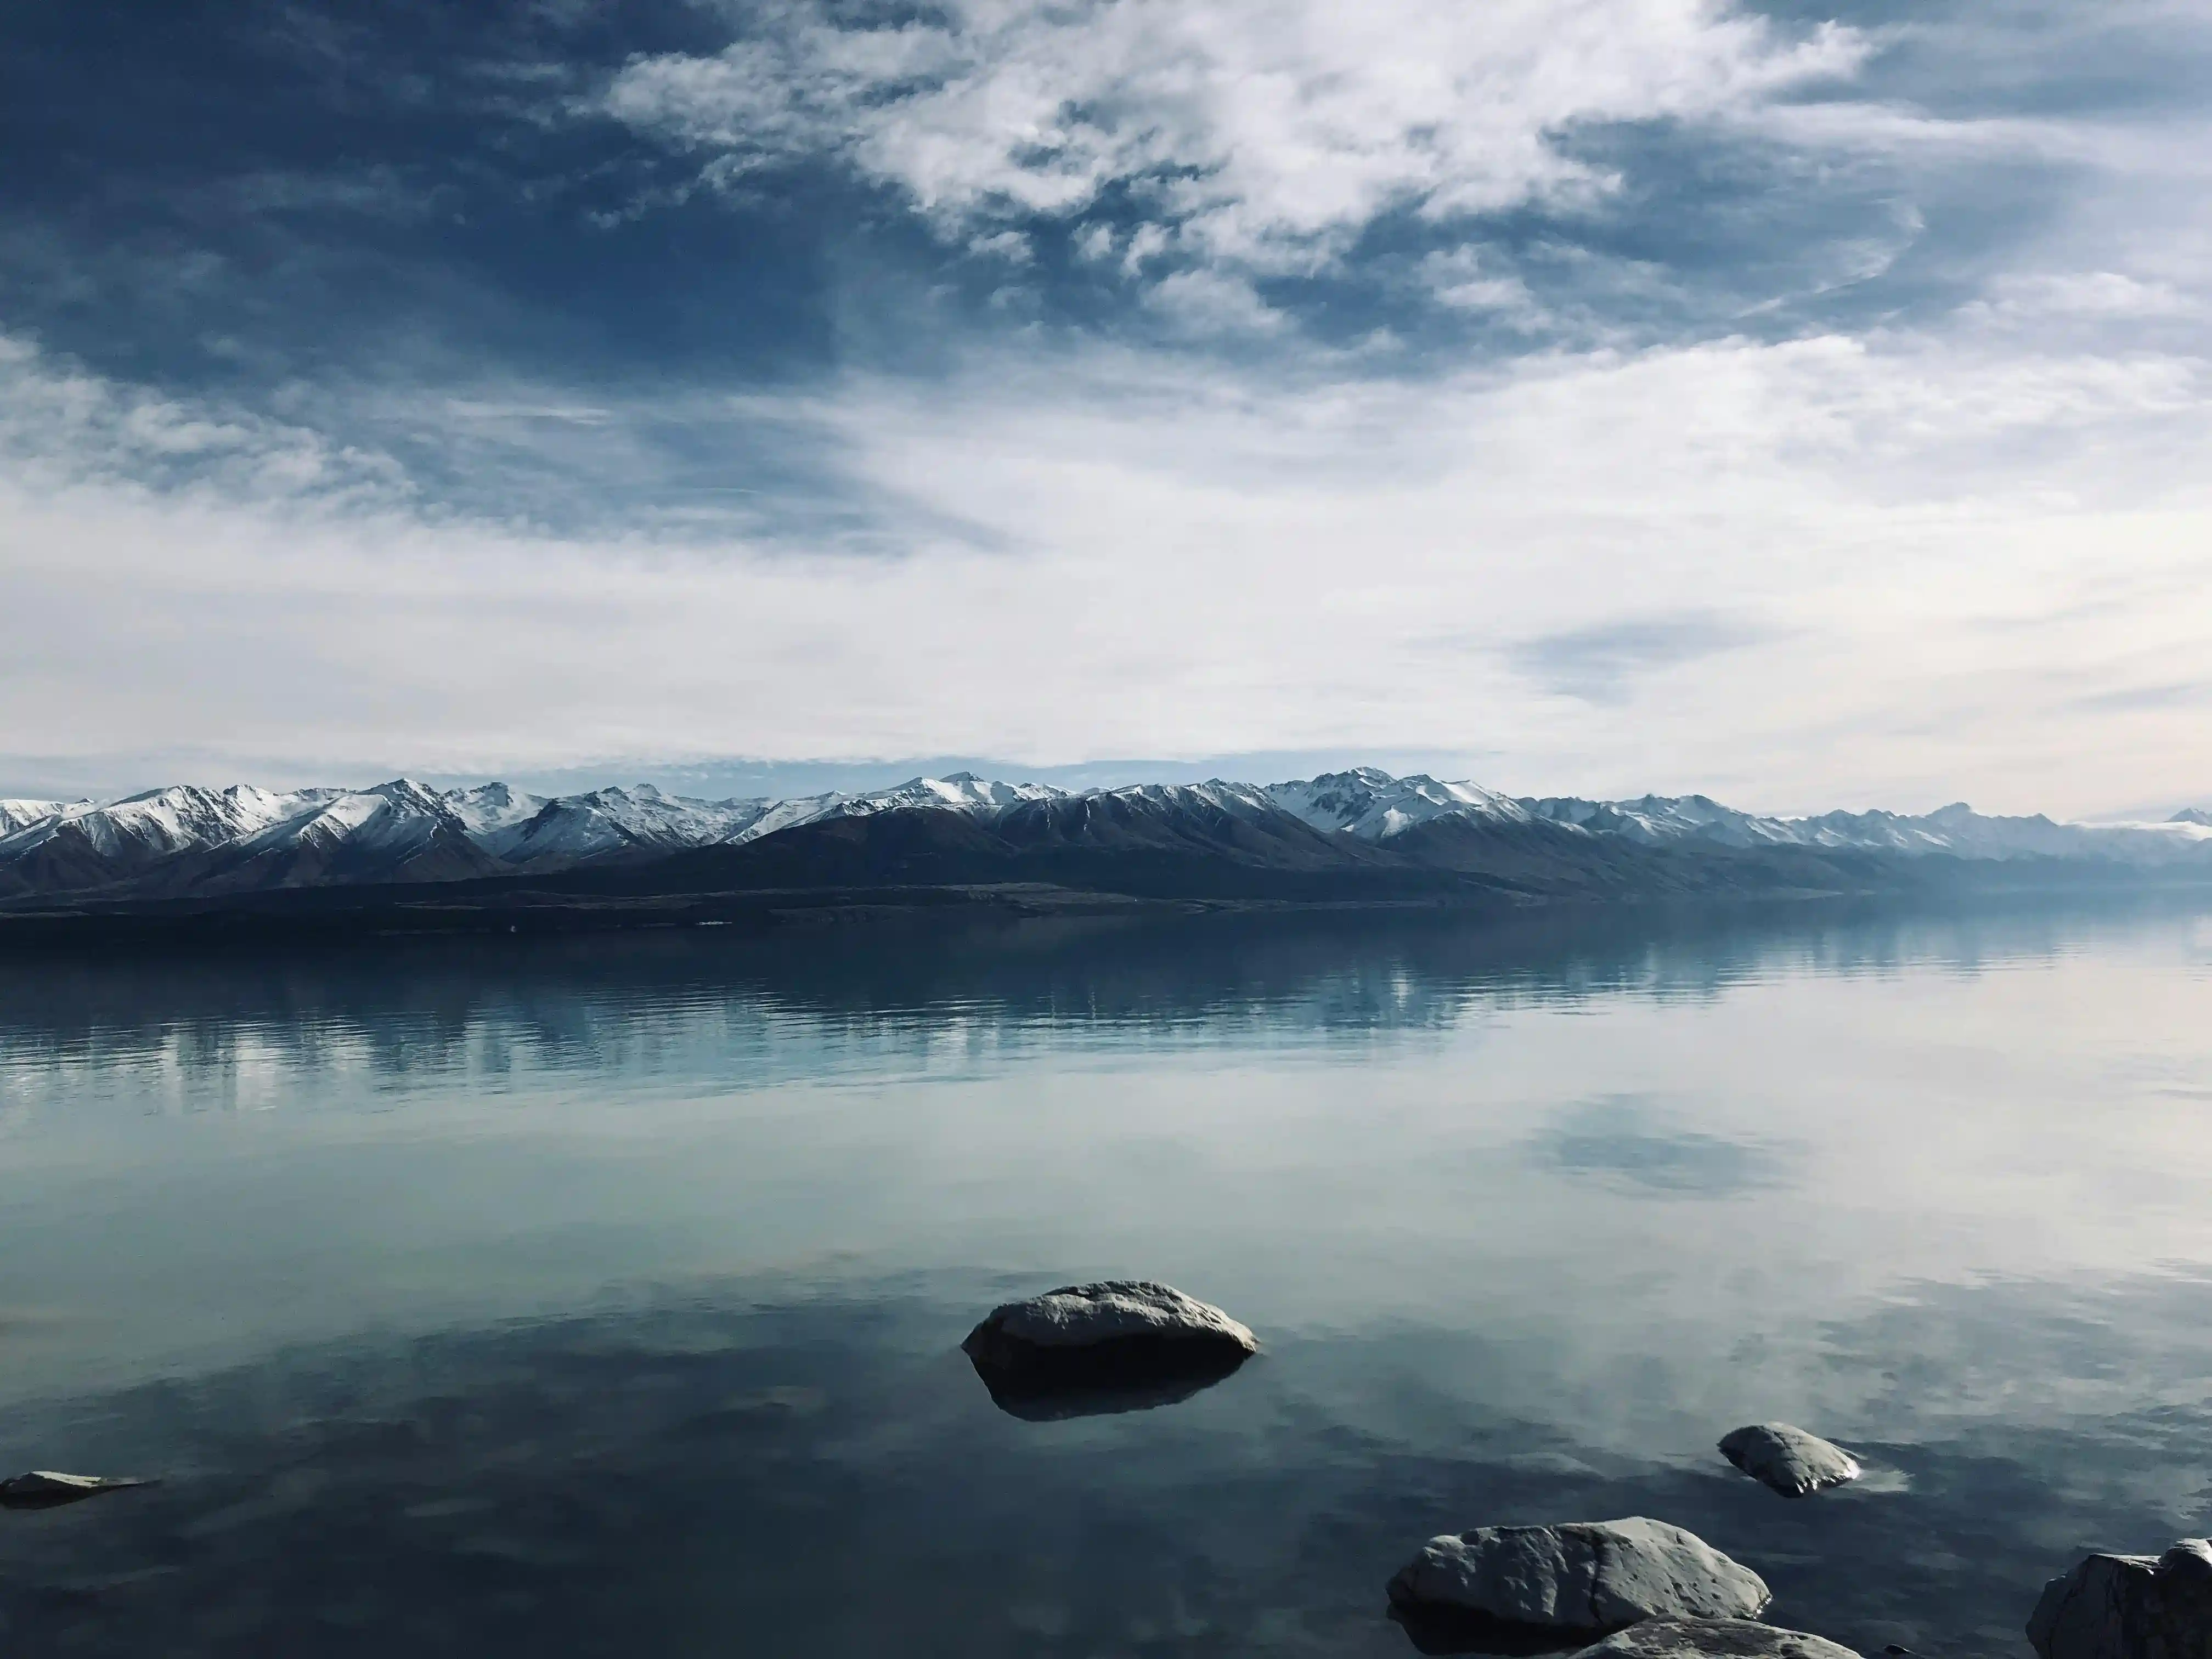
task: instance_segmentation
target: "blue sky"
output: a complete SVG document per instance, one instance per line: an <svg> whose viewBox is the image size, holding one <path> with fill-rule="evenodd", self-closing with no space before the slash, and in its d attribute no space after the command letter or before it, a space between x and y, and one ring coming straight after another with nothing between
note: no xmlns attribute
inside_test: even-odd
<svg viewBox="0 0 2212 1659"><path fill-rule="evenodd" d="M1672 1L978 0L927 8L831 1L106 5L13 10L0 37L0 601L11 622L0 686L0 788L72 793L170 781L350 780L388 773L839 781L949 756L1082 777L1419 763L1524 793L1705 790L1752 807L1978 805L2088 813L2212 793L2212 371L2208 371L2212 4L1738 5Z"/></svg>

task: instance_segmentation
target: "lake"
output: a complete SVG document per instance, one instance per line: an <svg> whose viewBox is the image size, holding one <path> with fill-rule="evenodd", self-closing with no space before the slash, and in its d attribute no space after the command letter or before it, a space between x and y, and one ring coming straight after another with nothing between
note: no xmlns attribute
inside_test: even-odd
<svg viewBox="0 0 2212 1659"><path fill-rule="evenodd" d="M2154 1551L2212 1521L2212 912L2172 902L1942 911L1791 906L1699 915L1626 910L1501 923L1329 915L801 929L769 942L705 931L273 953L0 960L0 1466L161 1477L160 1486L0 1519L0 1649L49 1655L1409 1655L1382 1586L1431 1534L1484 1524L1649 1516L1686 1526L1767 1577L1775 1620L1877 1654L2015 1655L2040 1583L2092 1547ZM1251 1324L1264 1352L1224 1382L1159 1408L1033 1422L997 1410L957 1346L995 1302L1111 1275L1164 1278ZM1856 1487L1788 1503L1735 1473L1713 1449L1723 1431L1762 1418L1794 1421L1857 1450L1869 1472Z"/></svg>

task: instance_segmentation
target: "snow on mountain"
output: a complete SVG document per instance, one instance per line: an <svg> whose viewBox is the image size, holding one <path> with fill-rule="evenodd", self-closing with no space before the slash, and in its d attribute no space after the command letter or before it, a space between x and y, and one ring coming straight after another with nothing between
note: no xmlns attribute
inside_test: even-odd
<svg viewBox="0 0 2212 1659"><path fill-rule="evenodd" d="M526 817L512 816L478 832L479 843L505 863L520 868L546 869L617 857L671 852L744 836L775 803L760 800L704 801L665 795L649 785L629 789L608 787L580 795L545 799L520 795L514 799L535 803Z"/></svg>
<svg viewBox="0 0 2212 1659"><path fill-rule="evenodd" d="M365 789L315 788L282 793L240 785L216 792L183 785L106 803L0 800L0 897L106 892L117 896L176 896L340 883L434 881L548 871L753 840L802 824L916 808L954 811L991 820L1043 803L1054 815L1036 827L1042 835L1177 834L1285 847L1310 834L1352 841L1382 848L1419 829L1427 857L1442 856L1425 826L1475 828L1495 848L1495 835L1617 837L1647 846L1786 847L1976 859L2087 858L2148 866L2212 860L2212 813L2190 809L2163 823L2074 824L2039 817L1984 817L1960 803L1921 817L1874 811L1785 819L1738 811L1700 795L1603 801L1561 797L1513 799L1474 785L1363 769L1264 786L1227 781L1080 792L956 775L916 779L879 791L779 799L703 800L665 794L647 785L546 799L495 783L444 792L404 778Z"/></svg>
<svg viewBox="0 0 2212 1659"><path fill-rule="evenodd" d="M299 813L314 810L340 792L324 790L283 795L244 785L217 792L179 785L102 805L71 802L0 839L0 892L57 892L106 885L146 874L182 856L242 842Z"/></svg>
<svg viewBox="0 0 2212 1659"><path fill-rule="evenodd" d="M860 816L908 808L939 808L983 813L1026 802L1061 798L1066 792L1040 783L1015 784L980 779L963 771L942 779L916 778L885 790L857 794L834 793L779 801L751 803L761 809L753 821L724 838L734 841L750 840L786 829L831 817Z"/></svg>
<svg viewBox="0 0 2212 1659"><path fill-rule="evenodd" d="M1702 795L1672 798L1648 795L1632 800L1601 801L1569 798L1532 799L1520 803L1535 816L1599 834L1617 835L1649 846L1692 838L1742 848L1765 845L1810 844L1779 821L1735 811Z"/></svg>
<svg viewBox="0 0 2212 1659"><path fill-rule="evenodd" d="M1533 815L1522 803L1466 782L1441 782L1422 775L1399 779L1371 767L1301 781L1263 786L1262 793L1273 804L1316 829L1347 833L1364 841L1381 841L1418 824L1446 816L1486 818L1514 823L1529 823Z"/></svg>
<svg viewBox="0 0 2212 1659"><path fill-rule="evenodd" d="M0 799L0 839L46 820L56 817L71 807L90 808L89 801L72 803L22 799Z"/></svg>
<svg viewBox="0 0 2212 1659"><path fill-rule="evenodd" d="M701 800L665 794L649 785L548 799L496 783L443 792L405 778L364 789L321 788L281 793L240 786L217 792L183 785L109 803L11 802L0 841L0 896L94 892L171 896L335 883L441 880L557 869L748 839L824 818L925 806L987 813L1064 793L1046 785L993 782L964 773L860 794L831 793L798 799Z"/></svg>
<svg viewBox="0 0 2212 1659"><path fill-rule="evenodd" d="M501 782L493 782L472 788L451 791L444 798L448 807L474 836L488 836L526 823L549 804L546 798L518 791Z"/></svg>
<svg viewBox="0 0 2212 1659"><path fill-rule="evenodd" d="M1114 789L1081 792L1082 797L1109 797L1156 811L1204 811L1249 822L1263 818L1276 809L1265 787L1212 779L1203 783L1187 785L1152 784L1127 786Z"/></svg>

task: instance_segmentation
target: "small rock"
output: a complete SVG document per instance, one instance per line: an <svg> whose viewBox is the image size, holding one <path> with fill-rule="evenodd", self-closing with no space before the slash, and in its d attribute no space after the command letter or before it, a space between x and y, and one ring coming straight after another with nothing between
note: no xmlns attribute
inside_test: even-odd
<svg viewBox="0 0 2212 1659"><path fill-rule="evenodd" d="M1862 1473L1861 1466L1850 1453L1827 1441L1788 1424L1765 1423L1737 1428L1718 1442L1718 1449L1739 1469L1786 1497L1801 1497L1856 1480Z"/></svg>
<svg viewBox="0 0 2212 1659"><path fill-rule="evenodd" d="M2203 1539L2183 1539L2159 1557L2092 1553L2067 1573L2047 1582L2027 1626L2029 1640L2041 1659L2199 1659L2212 1652L2212 1547Z"/></svg>
<svg viewBox="0 0 2212 1659"><path fill-rule="evenodd" d="M1017 1415L1041 1418L1141 1408L1182 1398L1230 1375L1257 1350L1252 1332L1221 1310L1164 1285L1146 1281L1112 1281L1065 1287L996 1309L973 1329L962 1345L997 1402Z"/></svg>
<svg viewBox="0 0 2212 1659"><path fill-rule="evenodd" d="M1575 1655L1572 1659L1703 1659L1709 1655L1729 1659L1861 1659L1855 1651L1818 1637L1748 1620L1657 1618L1639 1622Z"/></svg>
<svg viewBox="0 0 2212 1659"><path fill-rule="evenodd" d="M1661 1615L1752 1620L1767 1606L1771 1594L1759 1577L1680 1528L1638 1516L1619 1521L1546 1526L1486 1528L1435 1538L1389 1583L1389 1599L1400 1608L1448 1612L1514 1626L1602 1633Z"/></svg>
<svg viewBox="0 0 2212 1659"><path fill-rule="evenodd" d="M44 1509L75 1503L99 1494L155 1484L147 1480L87 1476L52 1471L35 1471L0 1480L0 1509Z"/></svg>

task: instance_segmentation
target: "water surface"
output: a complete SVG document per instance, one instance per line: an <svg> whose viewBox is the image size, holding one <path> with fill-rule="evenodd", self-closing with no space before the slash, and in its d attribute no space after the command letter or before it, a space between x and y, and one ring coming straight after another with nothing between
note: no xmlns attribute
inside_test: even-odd
<svg viewBox="0 0 2212 1659"><path fill-rule="evenodd" d="M1348 918L808 931L765 945L702 933L257 955L0 961L0 1465L161 1475L161 1487L0 1521L0 1644L68 1654L1407 1655L1381 1585L1429 1534L1480 1524L1648 1514L1689 1527L1768 1577L1777 1619L1873 1651L2012 1655L2039 1583L2087 1547L2155 1548L2212 1522L2212 915L2145 906L1924 914L1790 908L1494 925ZM956 1347L993 1303L1073 1279L1165 1277L1253 1324L1266 1352L1225 1382L1159 1409L1034 1423L999 1413ZM1856 1449L1871 1471L1858 1487L1790 1504L1733 1474L1712 1449L1727 1428L1765 1417L1800 1422Z"/></svg>

